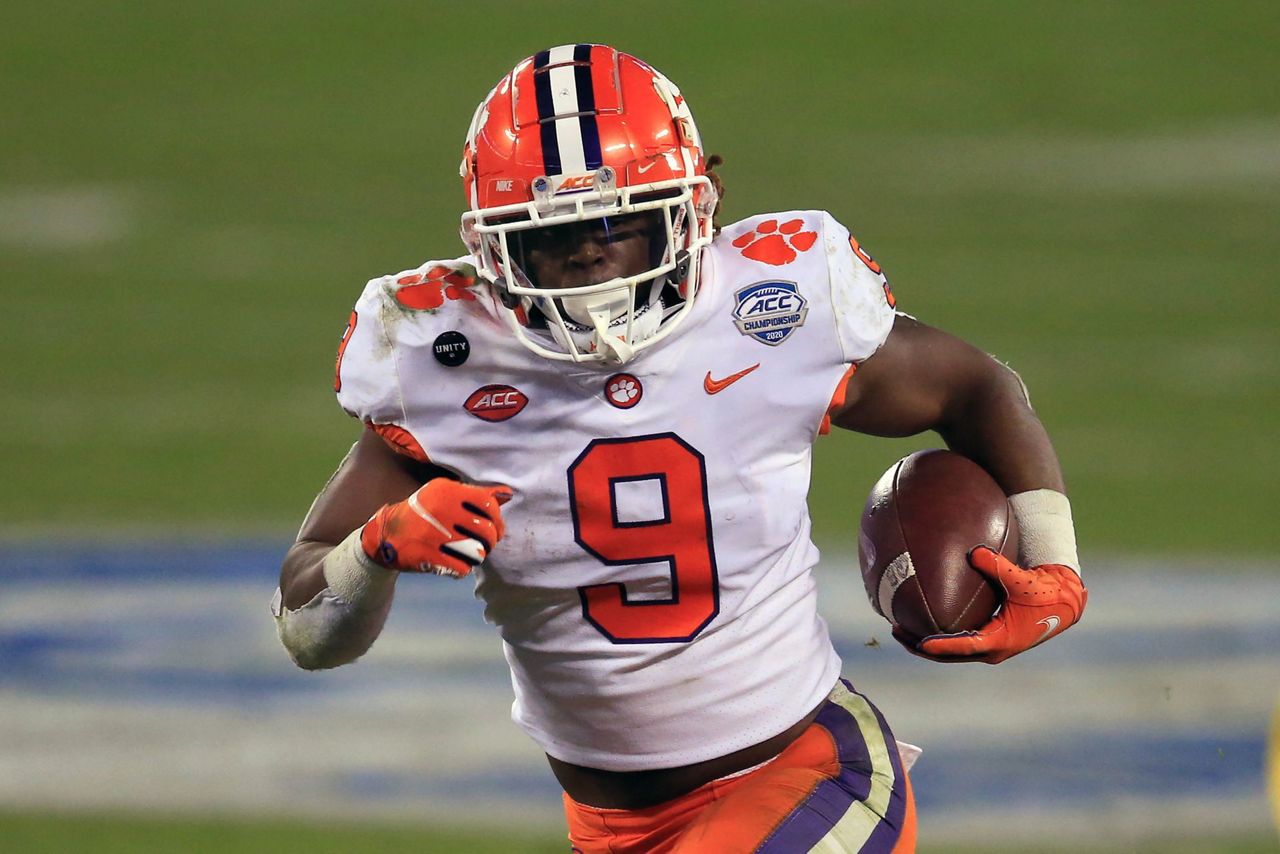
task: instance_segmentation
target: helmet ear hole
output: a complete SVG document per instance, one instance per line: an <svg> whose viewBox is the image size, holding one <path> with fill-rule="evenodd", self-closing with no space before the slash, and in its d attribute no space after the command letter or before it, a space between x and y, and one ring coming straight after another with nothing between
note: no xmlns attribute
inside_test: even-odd
<svg viewBox="0 0 1280 854"><path fill-rule="evenodd" d="M510 292L505 278L500 278L494 284L494 290L503 306L510 310L515 310L520 304L520 298Z"/></svg>
<svg viewBox="0 0 1280 854"><path fill-rule="evenodd" d="M688 119L682 117L675 120L675 125L680 143L686 147L697 147L698 138L693 128L692 122Z"/></svg>
<svg viewBox="0 0 1280 854"><path fill-rule="evenodd" d="M690 253L686 250L680 250L676 256L676 264L675 273L678 280L682 282L688 276L691 264L691 258Z"/></svg>
<svg viewBox="0 0 1280 854"><path fill-rule="evenodd" d="M688 250L680 250L676 255L676 265L673 278L679 296L683 299L689 299L689 286L688 279L692 261L692 257Z"/></svg>

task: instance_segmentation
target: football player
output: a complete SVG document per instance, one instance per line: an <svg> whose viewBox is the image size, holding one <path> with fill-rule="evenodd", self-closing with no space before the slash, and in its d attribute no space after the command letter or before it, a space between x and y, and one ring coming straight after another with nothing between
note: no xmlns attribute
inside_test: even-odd
<svg viewBox="0 0 1280 854"><path fill-rule="evenodd" d="M335 385L340 405L366 428L316 500L285 560L273 609L282 640L300 667L327 668L355 660L376 640L402 573L473 577L487 617L501 634L515 689L514 720L543 748L562 788L571 844L580 852L909 851L915 844L915 814L904 749L870 701L846 681L816 604L807 496L812 442L832 425L882 437L937 431L951 448L982 464L1008 493L1023 536L1019 565L979 548L972 563L1008 591L999 615L982 631L924 639L911 652L936 659L999 662L1073 625L1085 606L1069 506L1055 454L1016 374L973 346L897 312L882 269L826 211L771 212L718 229L715 218L722 189L681 91L651 66L605 45L576 44L547 49L517 64L481 102L467 134L461 170L468 206L460 223L467 254L368 282L341 341Z"/></svg>

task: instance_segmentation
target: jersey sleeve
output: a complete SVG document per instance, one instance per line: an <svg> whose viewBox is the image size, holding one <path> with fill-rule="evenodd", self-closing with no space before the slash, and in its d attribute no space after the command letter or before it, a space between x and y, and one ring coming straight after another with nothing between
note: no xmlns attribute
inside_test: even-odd
<svg viewBox="0 0 1280 854"><path fill-rule="evenodd" d="M893 326L896 304L887 280L878 264L861 247L845 226L824 211L823 227L828 262L832 309L841 350L846 363L859 363L874 354L884 342Z"/></svg>
<svg viewBox="0 0 1280 854"><path fill-rule="evenodd" d="M364 422L374 424L402 424L405 415L397 368L394 342L387 328L388 313L396 311L389 293L392 277L383 277L369 281L356 303L339 346L334 386L339 404L346 413Z"/></svg>

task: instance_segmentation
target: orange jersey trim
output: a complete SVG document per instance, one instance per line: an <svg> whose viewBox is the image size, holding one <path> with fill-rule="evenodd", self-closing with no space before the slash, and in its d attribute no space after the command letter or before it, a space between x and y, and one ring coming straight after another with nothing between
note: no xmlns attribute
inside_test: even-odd
<svg viewBox="0 0 1280 854"><path fill-rule="evenodd" d="M847 385L857 371L857 364L851 364L840 380L836 388L819 428L819 435L827 435L831 428L831 415L843 407L847 393Z"/></svg>
<svg viewBox="0 0 1280 854"><path fill-rule="evenodd" d="M419 442L407 430L392 424L377 424L370 422L366 422L371 429L376 433L394 450L398 453L424 463L430 462L429 457Z"/></svg>
<svg viewBox="0 0 1280 854"><path fill-rule="evenodd" d="M340 392L342 387L341 372L343 358L348 345L358 323L358 313L353 310L350 315L348 322L345 328L338 347L335 364L334 393Z"/></svg>

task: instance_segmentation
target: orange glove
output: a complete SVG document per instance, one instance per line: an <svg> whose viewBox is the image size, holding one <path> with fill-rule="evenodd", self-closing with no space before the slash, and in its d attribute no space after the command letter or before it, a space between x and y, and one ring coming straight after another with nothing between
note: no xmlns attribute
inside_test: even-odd
<svg viewBox="0 0 1280 854"><path fill-rule="evenodd" d="M1079 575L1069 567L1055 564L1047 564L1024 570L990 548L979 546L969 554L970 564L1004 592L1002 608L984 627L975 631L929 636L916 644L894 629L894 636L914 653L937 661L980 661L995 665L1062 632L1079 620L1087 601L1087 591Z"/></svg>
<svg viewBox="0 0 1280 854"><path fill-rule="evenodd" d="M505 532L499 507L512 498L511 488L501 485L484 487L463 483L446 478L434 478L403 501L385 505L365 524L361 532L361 544L365 554L381 566L402 571L426 572L463 578L483 561Z"/></svg>

